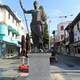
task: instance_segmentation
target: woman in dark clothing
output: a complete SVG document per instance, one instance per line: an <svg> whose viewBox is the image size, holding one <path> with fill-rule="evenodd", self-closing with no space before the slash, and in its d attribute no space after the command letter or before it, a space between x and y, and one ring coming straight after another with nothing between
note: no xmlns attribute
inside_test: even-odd
<svg viewBox="0 0 80 80"><path fill-rule="evenodd" d="M52 63L57 62L56 54L57 52L55 48L56 47L51 47L51 51L50 49L51 53L50 62Z"/></svg>
<svg viewBox="0 0 80 80"><path fill-rule="evenodd" d="M30 39L29 34L26 34L26 56L27 58L27 53L30 52Z"/></svg>

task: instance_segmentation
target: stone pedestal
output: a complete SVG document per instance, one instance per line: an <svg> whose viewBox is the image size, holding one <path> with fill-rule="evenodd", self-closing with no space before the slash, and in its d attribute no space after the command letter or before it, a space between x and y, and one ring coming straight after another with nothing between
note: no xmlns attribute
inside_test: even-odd
<svg viewBox="0 0 80 80"><path fill-rule="evenodd" d="M48 53L30 53L32 54L28 54L29 58L29 65L30 67L28 80L51 80L50 75L50 60L49 62L50 54Z"/></svg>

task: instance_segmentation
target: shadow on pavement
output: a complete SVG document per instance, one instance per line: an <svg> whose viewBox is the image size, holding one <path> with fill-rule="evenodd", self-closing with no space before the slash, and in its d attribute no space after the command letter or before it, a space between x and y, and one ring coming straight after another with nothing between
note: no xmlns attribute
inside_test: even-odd
<svg viewBox="0 0 80 80"><path fill-rule="evenodd" d="M57 63L55 62L54 64L54 61L52 65L51 63L51 65L59 68L65 70L80 70L80 57L76 57L64 55L58 55L57 58L58 62Z"/></svg>
<svg viewBox="0 0 80 80"><path fill-rule="evenodd" d="M10 77L12 78L9 77L0 77L0 80L18 80L15 78Z"/></svg>

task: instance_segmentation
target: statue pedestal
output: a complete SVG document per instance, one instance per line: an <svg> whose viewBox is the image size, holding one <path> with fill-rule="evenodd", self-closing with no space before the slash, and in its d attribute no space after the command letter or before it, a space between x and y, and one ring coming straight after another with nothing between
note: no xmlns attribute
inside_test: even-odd
<svg viewBox="0 0 80 80"><path fill-rule="evenodd" d="M29 60L29 67L30 67L29 71L29 75L28 80L51 80L50 75L50 64L49 57L50 59L50 54L46 53L30 53L32 54L28 54Z"/></svg>

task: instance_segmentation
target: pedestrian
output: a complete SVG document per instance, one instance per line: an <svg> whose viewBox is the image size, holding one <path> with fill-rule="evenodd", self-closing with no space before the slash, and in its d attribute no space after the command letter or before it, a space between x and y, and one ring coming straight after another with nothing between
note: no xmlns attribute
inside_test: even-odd
<svg viewBox="0 0 80 80"><path fill-rule="evenodd" d="M21 56L25 56L26 54L26 46L25 43L26 45L25 37L26 36L22 35L21 42Z"/></svg>
<svg viewBox="0 0 80 80"><path fill-rule="evenodd" d="M26 57L29 57L27 55L30 51L30 39L29 34L26 34Z"/></svg>
<svg viewBox="0 0 80 80"><path fill-rule="evenodd" d="M57 52L56 50L55 47L51 47L51 55L55 62L57 62L57 56L56 58Z"/></svg>

